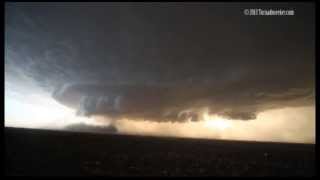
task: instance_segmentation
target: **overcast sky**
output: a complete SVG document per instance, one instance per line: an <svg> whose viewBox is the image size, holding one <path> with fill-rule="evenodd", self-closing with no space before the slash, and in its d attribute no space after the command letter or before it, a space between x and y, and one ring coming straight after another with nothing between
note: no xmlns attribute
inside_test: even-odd
<svg viewBox="0 0 320 180"><path fill-rule="evenodd" d="M313 4L308 3L167 3L6 3L5 10L5 79L6 101L27 101L24 97L35 94L50 98L83 114L110 116L116 119L127 118L163 122L184 122L189 118L195 121L202 121L197 115L205 109L211 114L233 120L256 121L259 113L275 109L309 107L314 109L315 45L315 13ZM243 10L252 8L294 10L294 16L245 16ZM10 113L18 113L11 105L6 107L6 123ZM304 122L314 122L313 118L305 118ZM310 128L305 131L313 131L314 125Z"/></svg>

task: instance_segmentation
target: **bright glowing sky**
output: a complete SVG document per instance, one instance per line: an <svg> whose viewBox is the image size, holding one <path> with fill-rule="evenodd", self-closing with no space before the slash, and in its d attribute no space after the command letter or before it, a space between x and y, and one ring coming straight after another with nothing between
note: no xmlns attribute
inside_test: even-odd
<svg viewBox="0 0 320 180"><path fill-rule="evenodd" d="M217 116L211 116L206 113L203 114L203 121L179 123L165 122L135 121L124 119L114 122L120 133L129 134L164 136L173 136L199 138L226 139L262 141L287 142L315 143L315 107L301 107L299 108L286 108L268 111L259 114L257 119L249 121L234 120L230 120ZM90 125L106 126L110 124L110 120L100 117L80 117L75 115L75 110L68 108L58 103L49 97L35 95L25 96L24 101L20 101L9 96L6 96L5 107L5 126L11 127L40 128L61 129L70 124L83 123Z"/></svg>

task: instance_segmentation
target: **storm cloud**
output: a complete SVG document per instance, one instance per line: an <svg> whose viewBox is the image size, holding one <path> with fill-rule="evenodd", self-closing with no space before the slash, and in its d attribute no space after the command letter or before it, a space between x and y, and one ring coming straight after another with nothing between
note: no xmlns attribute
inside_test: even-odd
<svg viewBox="0 0 320 180"><path fill-rule="evenodd" d="M116 127L112 126L97 126L89 125L82 123L77 123L75 124L71 124L65 127L64 126L64 130L70 131L83 132L106 133L117 133L117 131Z"/></svg>
<svg viewBox="0 0 320 180"><path fill-rule="evenodd" d="M66 87L64 85L61 91L54 92L53 96L57 101L70 107L77 109L77 114L86 116L97 115L105 115L117 119L127 118L132 119L142 119L154 121L163 121L184 122L188 120L194 121L198 121L201 115L204 110L209 111L210 114L214 114L237 120L246 120L255 119L257 113L272 109L287 107L311 106L314 102L314 95L312 89L296 89L291 87L285 87L276 91L270 91L266 93L258 88L250 89L246 88L242 89L232 86L221 88L213 86L204 85L196 84L173 86L166 86L162 87L156 86L121 85L117 86L87 85L78 84Z"/></svg>
<svg viewBox="0 0 320 180"><path fill-rule="evenodd" d="M267 110L288 107L314 106L315 38L314 8L312 4L304 3L255 4L219 3L142 3L138 4L126 3L6 3L5 32L5 81L24 93L32 87L38 87L49 94L59 102L76 110L79 115L89 116L94 115L104 115L116 118L141 119L160 122L166 121L179 122L200 120L199 113L206 109L212 114L220 115L230 119L248 120L255 119L257 114ZM243 9L256 8L278 8L295 10L295 16L244 16Z"/></svg>

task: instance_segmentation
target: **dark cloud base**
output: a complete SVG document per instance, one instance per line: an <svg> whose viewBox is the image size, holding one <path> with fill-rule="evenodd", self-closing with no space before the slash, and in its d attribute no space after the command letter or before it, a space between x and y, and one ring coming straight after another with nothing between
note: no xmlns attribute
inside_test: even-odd
<svg viewBox="0 0 320 180"><path fill-rule="evenodd" d="M247 88L243 90L239 89L235 91L234 89L221 89L209 86L190 86L186 85L172 86L136 86L128 85L108 86L89 84L75 84L71 85L65 85L58 89L53 93L53 97L61 103L73 108L77 109L77 114L86 116L97 115L104 115L116 119L124 118L135 119L141 119L155 121L162 121L183 122L188 120L195 121L200 120L201 112L205 109L209 110L209 113L223 116L231 119L246 120L255 119L257 113L270 109L297 106L305 106L314 104L314 97L312 89L281 89L268 93L263 93L255 89L251 89Z"/></svg>
<svg viewBox="0 0 320 180"><path fill-rule="evenodd" d="M87 132L102 133L117 133L118 131L116 127L111 125L107 126L97 126L89 125L82 123L77 123L75 124L71 124L64 127L64 130L73 131Z"/></svg>

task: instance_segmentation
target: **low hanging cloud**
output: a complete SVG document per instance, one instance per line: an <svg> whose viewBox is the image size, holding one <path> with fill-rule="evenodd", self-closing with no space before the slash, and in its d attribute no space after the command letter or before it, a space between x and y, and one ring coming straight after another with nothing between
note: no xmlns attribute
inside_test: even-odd
<svg viewBox="0 0 320 180"><path fill-rule="evenodd" d="M100 133L117 133L117 131L116 127L110 125L108 126L98 126L90 125L83 123L74 123L76 124L72 124L68 125L62 129L69 131L83 132Z"/></svg>
<svg viewBox="0 0 320 180"><path fill-rule="evenodd" d="M205 121L182 123L162 122L162 123L147 121L133 121L125 119L120 121L116 121L115 124L119 131L124 134L148 135L157 136L172 136L198 138L239 140L284 142L307 143L315 143L315 111L314 107L295 107L293 108L285 108L266 111L258 114L257 119L253 121L243 121L221 120L221 118L209 117L208 118L214 121ZM224 126L218 126L215 122L216 120L226 123Z"/></svg>
<svg viewBox="0 0 320 180"><path fill-rule="evenodd" d="M201 114L205 109L211 114L223 116L229 119L244 120L249 120L256 119L256 114L271 109L288 107L311 106L314 102L314 95L312 89L296 89L284 87L275 91L261 93L258 88L254 89L255 83L245 89L225 88L223 90L212 86L207 86L196 84L193 86L184 85L174 86L135 86L129 85L107 86L92 84L74 84L72 85L66 85L57 90L53 93L53 97L59 102L77 110L77 114L82 116L103 115L117 119L127 118L130 119L141 119L153 121L164 122L169 121L174 122L197 121L201 120Z"/></svg>

